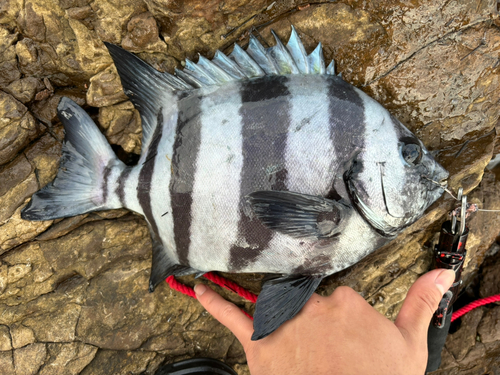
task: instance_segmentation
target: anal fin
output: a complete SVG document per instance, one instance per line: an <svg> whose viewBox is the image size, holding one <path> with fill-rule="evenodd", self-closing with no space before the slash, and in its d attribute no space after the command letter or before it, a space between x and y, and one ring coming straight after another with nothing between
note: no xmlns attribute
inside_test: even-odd
<svg viewBox="0 0 500 375"><path fill-rule="evenodd" d="M321 276L308 276L292 275L279 277L265 282L256 303L256 308L254 316L254 332L251 339L255 341L264 338L273 332L285 322L293 318L302 308L319 285L323 277Z"/></svg>
<svg viewBox="0 0 500 375"><path fill-rule="evenodd" d="M193 268L175 263L168 255L162 243L150 229L153 247L152 260L152 265L149 286L149 291L153 292L156 286L163 281L169 276L181 276L193 274L202 272Z"/></svg>

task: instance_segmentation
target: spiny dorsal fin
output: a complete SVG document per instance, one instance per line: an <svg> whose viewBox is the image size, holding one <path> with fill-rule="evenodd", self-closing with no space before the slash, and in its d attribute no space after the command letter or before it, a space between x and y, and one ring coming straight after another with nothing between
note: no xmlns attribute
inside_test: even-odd
<svg viewBox="0 0 500 375"><path fill-rule="evenodd" d="M264 76L266 74L256 61L253 60L239 45L235 44L232 52L229 57L233 59L238 66L243 70L245 74L248 78Z"/></svg>
<svg viewBox="0 0 500 375"><path fill-rule="evenodd" d="M186 59L186 65L184 70L175 69L175 75L159 72L133 54L119 47L109 43L105 43L114 62L121 79L124 91L139 111L141 115L143 130L143 149L147 148L153 134L158 111L166 98L174 92L215 85L221 85L231 81L270 75L301 74L335 74L333 60L326 70L321 44L321 42L311 54L307 55L304 47L293 25L292 32L286 48L273 30L272 33L276 41L276 46L266 48L251 34L247 51L243 50L239 45L235 44L232 53L228 56L218 50L212 61L200 56L198 64Z"/></svg>
<svg viewBox="0 0 500 375"><path fill-rule="evenodd" d="M297 67L302 74L309 74L310 72L309 61L303 45L294 27L292 25L292 31L287 46L288 51L289 51Z"/></svg>
<svg viewBox="0 0 500 375"><path fill-rule="evenodd" d="M200 56L198 63L194 63L186 59L186 68L182 70L176 70L176 75L192 86L199 87L224 84L226 82L269 75L304 74L335 74L335 65L333 60L326 69L321 42L311 54L307 55L296 29L292 26L291 36L285 47L275 32L271 30L276 42L275 46L266 49L255 36L250 35L248 47L245 52L239 45L235 44L232 53L228 56L218 50L211 61Z"/></svg>
<svg viewBox="0 0 500 375"><path fill-rule="evenodd" d="M276 44L275 46L268 49L268 53L272 59L274 59L276 65L278 69L279 74L299 74L300 72L295 62L289 52L287 48L284 46L279 38L273 30L271 30L273 37L275 38Z"/></svg>

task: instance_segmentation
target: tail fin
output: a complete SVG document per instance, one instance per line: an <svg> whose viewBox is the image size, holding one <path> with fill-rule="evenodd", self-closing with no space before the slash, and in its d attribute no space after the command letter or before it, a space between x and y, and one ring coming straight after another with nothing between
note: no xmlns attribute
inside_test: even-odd
<svg viewBox="0 0 500 375"><path fill-rule="evenodd" d="M28 220L45 220L73 216L93 211L120 208L121 204L114 193L109 193L112 184L108 185L108 180L111 175L124 169L125 165L117 158L106 139L86 112L70 99L63 97L58 106L58 115L65 128L65 138L62 150L62 156L58 173L54 181L33 195L31 200L21 213L22 218Z"/></svg>

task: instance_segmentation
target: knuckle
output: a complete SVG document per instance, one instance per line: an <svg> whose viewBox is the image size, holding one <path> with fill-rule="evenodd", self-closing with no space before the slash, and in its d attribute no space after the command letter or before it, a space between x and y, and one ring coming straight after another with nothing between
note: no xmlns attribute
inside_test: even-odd
<svg viewBox="0 0 500 375"><path fill-rule="evenodd" d="M439 296L435 293L430 292L432 291L425 291L417 294L416 296L418 303L418 308L424 313L432 315L437 308L438 306L439 300Z"/></svg>
<svg viewBox="0 0 500 375"><path fill-rule="evenodd" d="M347 301L351 301L355 298L360 296L355 292L352 288L345 286L341 286L336 288L332 295L332 298L341 302Z"/></svg>
<svg viewBox="0 0 500 375"><path fill-rule="evenodd" d="M198 298L202 303L205 307L209 307L209 308L215 305L217 300L217 296L215 295L211 295L204 297L206 296L201 296L206 298Z"/></svg>
<svg viewBox="0 0 500 375"><path fill-rule="evenodd" d="M220 313L220 317L221 319L225 319L230 317L235 313L237 308L234 305L230 304L226 304L221 308Z"/></svg>

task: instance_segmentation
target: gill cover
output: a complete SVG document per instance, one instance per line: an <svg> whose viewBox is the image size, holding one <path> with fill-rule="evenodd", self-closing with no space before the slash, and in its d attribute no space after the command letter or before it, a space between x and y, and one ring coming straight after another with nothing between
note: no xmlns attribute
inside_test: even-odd
<svg viewBox="0 0 500 375"><path fill-rule="evenodd" d="M364 105L365 119L365 145L344 175L346 186L353 202L360 213L379 233L385 236L392 237L419 218L433 201L439 197L442 192L439 187L429 184L425 176L437 181L444 179L448 174L433 158L418 138L414 135L377 102L359 90Z"/></svg>

